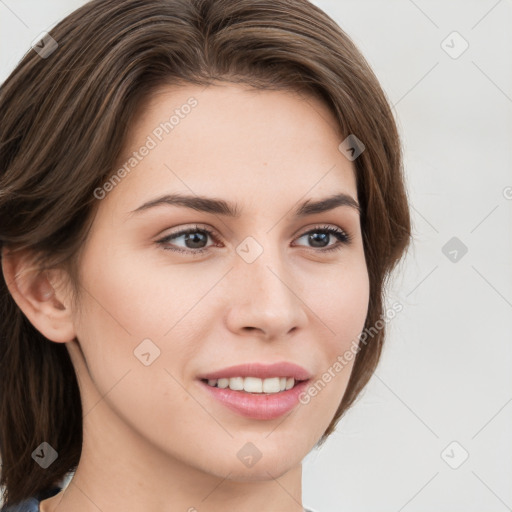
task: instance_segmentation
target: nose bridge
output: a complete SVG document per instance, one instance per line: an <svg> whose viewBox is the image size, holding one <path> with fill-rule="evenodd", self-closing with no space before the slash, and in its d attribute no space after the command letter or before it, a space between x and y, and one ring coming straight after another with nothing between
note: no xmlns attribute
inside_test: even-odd
<svg viewBox="0 0 512 512"><path fill-rule="evenodd" d="M287 280L288 273L282 252L279 246L271 240L272 236L266 236L264 243L258 241L252 237L247 237L237 248L237 253L239 257L237 263L240 278L246 287L248 292L267 295L267 299L273 299L277 301L288 300L291 292L285 284Z"/></svg>
<svg viewBox="0 0 512 512"><path fill-rule="evenodd" d="M302 308L302 303L294 292L293 280L287 266L285 256L278 243L271 242L271 236L266 236L263 244L252 237L248 237L237 246L237 257L235 261L235 268L232 274L232 284L236 289L233 294L234 301L230 304L231 312L229 316L232 329L256 328L261 330L269 337L281 337L305 321L305 313Z"/></svg>

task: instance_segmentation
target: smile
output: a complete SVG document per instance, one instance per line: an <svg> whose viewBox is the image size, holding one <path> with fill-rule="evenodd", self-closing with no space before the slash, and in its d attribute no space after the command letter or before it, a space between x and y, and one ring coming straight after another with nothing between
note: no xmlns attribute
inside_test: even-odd
<svg viewBox="0 0 512 512"><path fill-rule="evenodd" d="M278 418L291 411L300 404L299 397L306 390L310 379L302 381L296 381L291 388L276 392L253 392L242 390L233 390L229 386L224 388L210 385L207 380L198 380L199 384L204 391L212 398L230 411L242 416L257 420L270 420ZM253 377L247 377L243 379L241 377L233 379L240 379L244 381L244 386L246 380ZM281 378L274 378L278 380L281 385ZM249 383L254 382L249 380Z"/></svg>
<svg viewBox="0 0 512 512"><path fill-rule="evenodd" d="M233 378L205 379L209 386L223 389L228 388L235 391L243 391L249 393L266 393L270 394L277 393L293 388L295 384L295 379L292 377L274 377L262 379L255 377L231 377Z"/></svg>

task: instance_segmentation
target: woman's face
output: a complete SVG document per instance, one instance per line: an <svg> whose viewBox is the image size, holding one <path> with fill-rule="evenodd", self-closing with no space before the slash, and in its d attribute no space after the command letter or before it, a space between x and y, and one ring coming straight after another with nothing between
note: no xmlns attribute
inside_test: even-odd
<svg viewBox="0 0 512 512"><path fill-rule="evenodd" d="M193 86L164 88L142 109L133 126L117 170L127 163L117 180L95 192L100 204L83 254L81 270L82 306L74 315L76 340L67 344L76 367L88 370L79 376L84 404L85 432L100 434L108 408L113 439L135 439L142 445L150 445L166 457L211 474L238 480L274 478L297 466L324 433L341 401L352 369L352 362L333 372L337 358L351 348L364 327L369 297L369 286L358 213L356 184L354 165L337 149L343 138L330 111L317 100L282 91L262 91L226 84L205 88ZM209 386L202 378L236 365L268 365L287 362L299 366L310 381L299 388L302 392L321 379L316 395L300 402L294 389L266 395ZM257 368L236 370L230 385L255 386L275 391L295 370L282 366L258 375ZM327 209L300 207L340 194L347 197ZM141 206L164 196L187 196L191 204L163 202L145 208ZM102 406L97 408L91 396L100 393ZM226 203L239 215L228 214ZM193 230L191 235L178 233L187 229ZM259 376L270 380L244 379Z"/></svg>

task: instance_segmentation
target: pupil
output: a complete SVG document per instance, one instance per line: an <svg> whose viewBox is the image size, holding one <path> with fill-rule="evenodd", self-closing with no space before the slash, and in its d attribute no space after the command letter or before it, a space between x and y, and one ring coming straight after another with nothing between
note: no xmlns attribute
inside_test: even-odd
<svg viewBox="0 0 512 512"><path fill-rule="evenodd" d="M192 241L193 245L197 243L201 244L201 237L205 238L205 234L197 232L192 234L190 233L186 235L186 243ZM191 247L187 246L187 247L191 248L201 248L194 245ZM202 240L203 242L206 240Z"/></svg>
<svg viewBox="0 0 512 512"><path fill-rule="evenodd" d="M313 242L313 247L319 240L320 238L320 243L322 240L326 243L325 244L321 244L320 247L324 247L329 244L328 243L329 235L328 233L317 233L309 236L310 240L310 242Z"/></svg>

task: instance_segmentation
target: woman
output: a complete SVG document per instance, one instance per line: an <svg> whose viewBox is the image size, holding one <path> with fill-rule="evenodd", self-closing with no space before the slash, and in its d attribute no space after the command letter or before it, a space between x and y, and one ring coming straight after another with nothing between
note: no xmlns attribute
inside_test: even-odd
<svg viewBox="0 0 512 512"><path fill-rule="evenodd" d="M68 16L28 53L0 89L0 237L2 261L0 328L1 340L0 450L6 510L68 511L185 510L302 511L301 459L324 442L370 378L378 362L384 338L382 325L384 281L404 253L410 238L409 212L403 179L400 141L388 102L368 64L345 33L325 13L305 0L93 0ZM75 474L64 490L63 478Z"/></svg>

